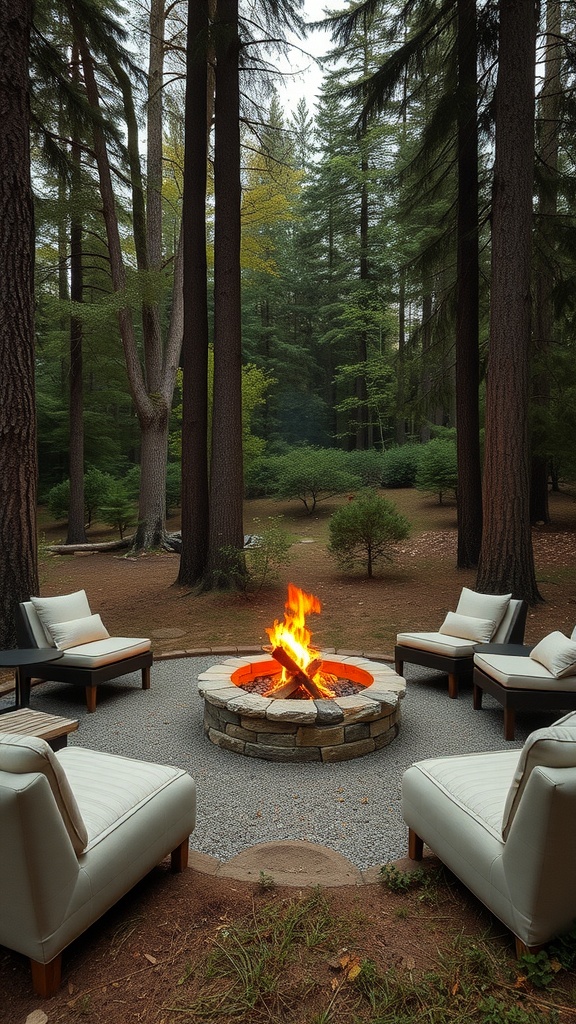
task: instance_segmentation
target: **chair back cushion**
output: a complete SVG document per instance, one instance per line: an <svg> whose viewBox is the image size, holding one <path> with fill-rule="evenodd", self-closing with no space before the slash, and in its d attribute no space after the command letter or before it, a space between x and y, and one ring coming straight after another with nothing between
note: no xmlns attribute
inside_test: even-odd
<svg viewBox="0 0 576 1024"><path fill-rule="evenodd" d="M560 721L565 724L555 724L547 728L536 730L528 736L521 752L514 777L508 793L504 809L502 825L502 837L506 840L532 770L537 766L557 768L569 768L576 767L576 717L573 722L569 717Z"/></svg>
<svg viewBox="0 0 576 1024"><path fill-rule="evenodd" d="M554 631L542 639L533 649L530 653L530 658L541 664L557 679L576 674L576 640L567 638L561 631Z"/></svg>
<svg viewBox="0 0 576 1024"><path fill-rule="evenodd" d="M88 842L88 833L64 771L47 742L39 738L7 733L0 733L0 770L13 774L42 773L47 779L76 854L82 854Z"/></svg>
<svg viewBox="0 0 576 1024"><path fill-rule="evenodd" d="M475 617L480 619L493 621L494 625L490 639L494 636L509 606L512 595L487 595L478 593L464 586L455 612L459 615Z"/></svg>
<svg viewBox="0 0 576 1024"><path fill-rule="evenodd" d="M89 616L58 623L53 623L50 627L50 631L57 649L62 651L96 641L106 639L110 636L98 613Z"/></svg>
<svg viewBox="0 0 576 1024"><path fill-rule="evenodd" d="M477 643L490 642L496 627L495 619L485 619L452 612L448 612L444 621L439 629L439 633L464 639L468 639Z"/></svg>
<svg viewBox="0 0 576 1024"><path fill-rule="evenodd" d="M51 626L72 620L90 617L92 613L84 589L71 594L45 598L31 597L31 603L43 627L47 643L52 647L56 646L54 638L51 632Z"/></svg>

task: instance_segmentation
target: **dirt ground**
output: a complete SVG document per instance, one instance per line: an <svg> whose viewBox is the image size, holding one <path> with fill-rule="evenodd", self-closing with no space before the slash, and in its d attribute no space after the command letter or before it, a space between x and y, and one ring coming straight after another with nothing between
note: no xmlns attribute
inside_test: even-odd
<svg viewBox="0 0 576 1024"><path fill-rule="evenodd" d="M190 870L174 877L163 864L64 953L63 985L55 998L45 1002L32 993L27 960L0 948L0 1024L38 1024L87 1020L127 1023L166 1024L186 1020L230 1021L351 1024L372 1019L367 1009L357 1006L356 995L341 966L342 954L371 959L382 971L393 966L412 977L434 966L459 935L482 936L490 928L492 956L515 967L510 936L465 892L454 883L443 886L439 901L429 906L412 894L391 893L380 884L323 890L329 906L341 924L317 952L288 969L280 1001L272 1001L247 1015L222 1013L214 1018L197 1009L207 990L201 966L224 928L246 915L253 918L264 902L306 899L305 891L281 889L272 890ZM393 560L381 566L371 581L359 573L343 574L326 554L328 518L338 503L322 506L311 518L296 507L261 501L246 503L245 533L256 533L269 516L279 516L293 539L290 565L282 569L279 580L248 596L214 594L194 595L177 586L178 556L161 552L134 558L111 553L67 556L46 555L42 558L41 593L48 596L85 587L92 609L99 612L111 633L151 636L156 653L266 644L265 627L282 616L288 580L319 596L323 612L310 625L316 645L392 656L395 634L401 629L434 629L456 604L462 585L474 587L474 573L455 570L456 515L454 506L440 506L411 490L387 494L415 524L410 538L396 547ZM534 531L535 562L543 602L530 610L525 641L534 643L555 628L570 633L576 622L576 502L568 495L551 495L552 524ZM43 522L42 539L47 544L66 538L64 529ZM574 1020L574 1009L559 1014L558 1021ZM104 539L104 531L93 529L91 539ZM524 998L526 986L520 983L519 998Z"/></svg>

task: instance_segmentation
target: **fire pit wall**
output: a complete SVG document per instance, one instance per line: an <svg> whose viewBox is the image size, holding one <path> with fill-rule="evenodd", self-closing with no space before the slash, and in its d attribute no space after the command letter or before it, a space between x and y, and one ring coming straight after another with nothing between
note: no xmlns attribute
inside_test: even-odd
<svg viewBox="0 0 576 1024"><path fill-rule="evenodd" d="M258 676L277 673L280 667L267 655L231 658L201 674L198 681L199 694L204 697L204 732L215 745L238 754L279 762L335 762L356 758L386 747L398 734L400 722L400 702L405 693L405 680L384 664L353 655L323 654L323 671L362 684L364 688L354 695L325 699L298 699L268 698L241 690L241 684Z"/></svg>

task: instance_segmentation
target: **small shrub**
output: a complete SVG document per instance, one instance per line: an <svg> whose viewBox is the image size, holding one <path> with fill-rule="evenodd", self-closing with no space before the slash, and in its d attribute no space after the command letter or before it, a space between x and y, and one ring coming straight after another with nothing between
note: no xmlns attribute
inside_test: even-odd
<svg viewBox="0 0 576 1024"><path fill-rule="evenodd" d="M52 487L48 493L47 498L47 505L50 516L56 520L67 520L69 512L70 490L70 481L67 479Z"/></svg>
<svg viewBox="0 0 576 1024"><path fill-rule="evenodd" d="M346 459L347 468L360 479L362 486L367 487L378 487L382 485L383 473L383 452L375 449L357 450L347 452Z"/></svg>
<svg viewBox="0 0 576 1024"><path fill-rule="evenodd" d="M291 544L291 539L287 531L280 526L281 517L269 517L267 524L261 528L259 519L254 519L256 536L254 542L246 551L246 560L250 589L260 590L265 583L277 578L280 567L289 564L290 560L289 551Z"/></svg>
<svg viewBox="0 0 576 1024"><path fill-rule="evenodd" d="M388 449L382 453L382 468L381 483L383 487L391 489L413 487L415 483L417 474L419 457L422 445L406 444Z"/></svg>
<svg viewBox="0 0 576 1024"><path fill-rule="evenodd" d="M119 531L120 538L123 539L126 529L136 524L136 511L127 489L123 482L115 480L111 485L105 497L105 503L100 507L100 512L105 522Z"/></svg>
<svg viewBox="0 0 576 1024"><path fill-rule="evenodd" d="M272 497L278 489L279 456L269 455L264 455L250 460L245 466L244 477L245 496L249 498L258 497Z"/></svg>
<svg viewBox="0 0 576 1024"><path fill-rule="evenodd" d="M442 504L444 494L448 492L456 493L457 487L457 465L456 442L450 438L438 437L421 446L419 462L416 478L416 486L418 490L438 495L440 504Z"/></svg>
<svg viewBox="0 0 576 1024"><path fill-rule="evenodd" d="M372 490L362 492L334 513L330 521L330 538L328 549L344 569L349 569L356 563L366 565L368 578L373 577L373 564L381 558L390 559L390 546L408 535L410 527L408 520L398 511L392 503L380 497Z"/></svg>
<svg viewBox="0 0 576 1024"><path fill-rule="evenodd" d="M357 488L360 484L359 476L349 471L346 464L346 453L336 449L326 449L302 446L294 449L276 459L277 483L277 497L300 500L309 514L314 512L319 501Z"/></svg>
<svg viewBox="0 0 576 1024"><path fill-rule="evenodd" d="M92 467L86 473L84 477L84 500L87 522L87 526L89 527L95 514L106 501L107 495L114 484L114 478L109 474Z"/></svg>

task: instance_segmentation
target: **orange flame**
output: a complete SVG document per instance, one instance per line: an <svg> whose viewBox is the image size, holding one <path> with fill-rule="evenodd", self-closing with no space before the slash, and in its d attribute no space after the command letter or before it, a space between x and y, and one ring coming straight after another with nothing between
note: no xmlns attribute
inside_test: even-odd
<svg viewBox="0 0 576 1024"><path fill-rule="evenodd" d="M318 651L310 646L312 634L306 626L305 618L308 613L320 613L322 605L319 599L313 595L307 594L290 582L288 586L288 598L285 605L284 622L275 621L273 626L265 629L273 646L284 648L301 669L305 670L313 659L317 656ZM287 677L287 672L283 668L282 673L283 682Z"/></svg>

